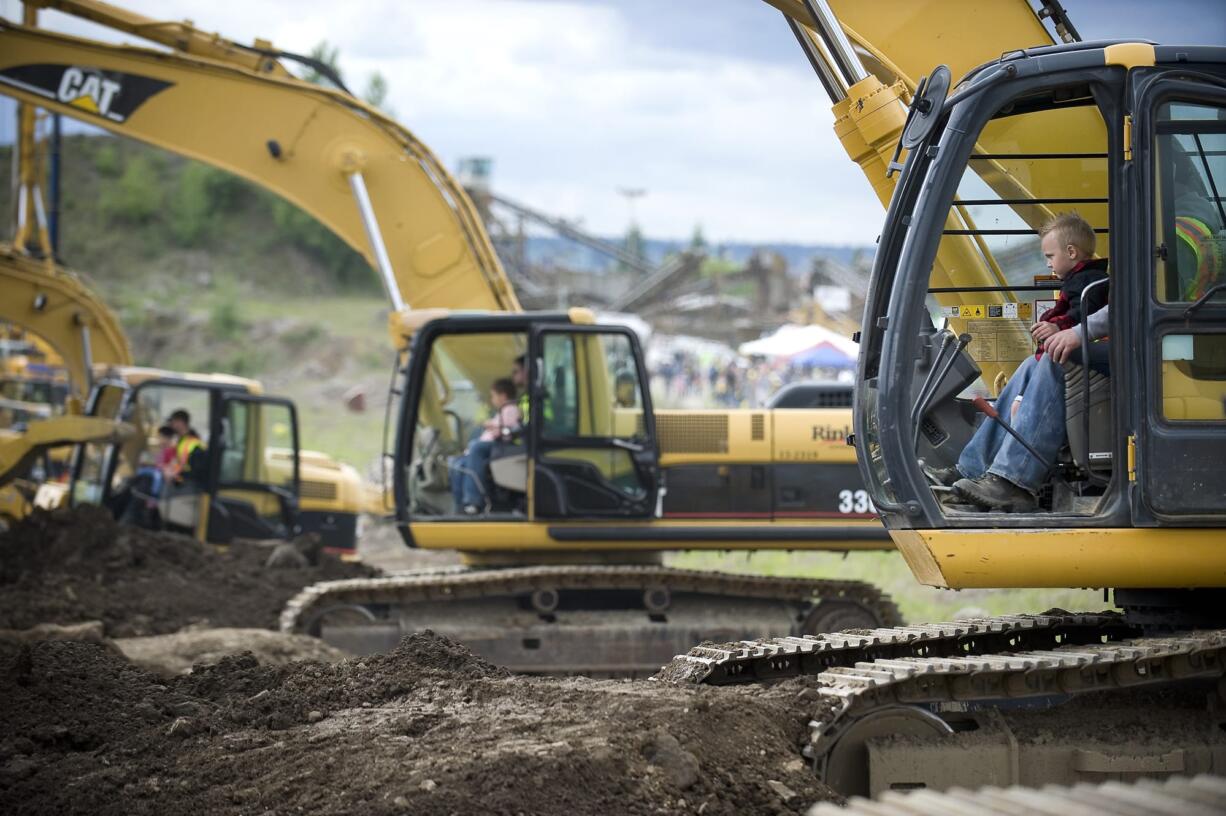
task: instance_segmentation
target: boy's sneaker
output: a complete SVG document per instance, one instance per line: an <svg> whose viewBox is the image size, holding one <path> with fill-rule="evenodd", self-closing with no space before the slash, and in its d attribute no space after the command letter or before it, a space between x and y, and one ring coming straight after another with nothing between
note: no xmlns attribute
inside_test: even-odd
<svg viewBox="0 0 1226 816"><path fill-rule="evenodd" d="M954 483L953 492L986 509L1007 512L1033 512L1038 505L1033 494L1017 485L993 473L988 473L978 479L961 479Z"/></svg>
<svg viewBox="0 0 1226 816"><path fill-rule="evenodd" d="M463 513L466 515L478 515L480 512L480 508L473 504L468 504L463 507Z"/></svg>
<svg viewBox="0 0 1226 816"><path fill-rule="evenodd" d="M921 458L919 462L921 469L927 479L935 486L951 487L954 483L963 478L962 473L958 470L956 466L942 467L933 467L928 464Z"/></svg>

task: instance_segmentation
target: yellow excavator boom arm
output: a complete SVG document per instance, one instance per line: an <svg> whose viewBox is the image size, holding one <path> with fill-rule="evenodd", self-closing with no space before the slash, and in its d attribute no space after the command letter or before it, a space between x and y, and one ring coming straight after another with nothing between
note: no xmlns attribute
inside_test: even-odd
<svg viewBox="0 0 1226 816"><path fill-rule="evenodd" d="M47 342L61 358L69 376L72 395L82 400L89 391L92 364L131 365L133 361L127 339L116 317L76 275L56 265L51 266L23 255L7 244L0 244L0 289L5 294L0 299L0 321L15 325Z"/></svg>
<svg viewBox="0 0 1226 816"><path fill-rule="evenodd" d="M518 311L520 306L471 201L433 153L406 129L372 107L344 93L296 79L284 72L263 70L198 47L191 53L117 46L2 22L0 26L0 93L215 166L256 183L307 211L365 258L381 274L394 307L471 309Z"/></svg>

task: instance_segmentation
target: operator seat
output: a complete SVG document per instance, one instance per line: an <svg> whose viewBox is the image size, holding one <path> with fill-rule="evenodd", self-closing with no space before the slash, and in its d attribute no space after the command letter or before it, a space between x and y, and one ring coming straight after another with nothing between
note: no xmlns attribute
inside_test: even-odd
<svg viewBox="0 0 1226 816"><path fill-rule="evenodd" d="M1111 392L1110 378L1092 365L1089 372L1089 397L1087 409L1085 397L1082 365L1067 361L1063 366L1065 381L1066 432L1074 464L1085 471L1110 471L1112 465L1113 447ZM1088 431L1083 414L1088 410L1089 414Z"/></svg>

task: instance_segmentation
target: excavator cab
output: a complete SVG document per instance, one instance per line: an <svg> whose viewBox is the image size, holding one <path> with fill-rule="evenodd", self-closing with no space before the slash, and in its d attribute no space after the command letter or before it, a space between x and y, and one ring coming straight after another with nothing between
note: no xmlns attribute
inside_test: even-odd
<svg viewBox="0 0 1226 816"><path fill-rule="evenodd" d="M93 388L87 409L91 415L128 422L137 432L121 444L87 444L78 449L70 494L72 502L106 505L120 520L183 532L213 543L226 543L236 538L268 539L289 537L297 532L299 442L295 407L287 400L253 394L244 386L172 377L136 377L136 382L105 378ZM184 470L175 478L161 472L163 443L157 432L170 412L186 409L200 448L186 457Z"/></svg>
<svg viewBox="0 0 1226 816"><path fill-rule="evenodd" d="M1226 496L1220 486L1220 463L1226 454L1226 232L1226 48L1095 43L1013 52L972 72L950 93L921 94L905 160L881 239L868 297L856 394L856 441L866 485L913 569L925 582L940 586L1204 586L1222 583L1205 568L1226 558L1204 527L1226 525ZM1050 475L1032 512L989 512L951 500L927 480L920 464L952 466L980 422L1009 422L1011 405L984 411L1026 359L1038 353L1027 328L1054 303L1059 282L1047 278L1036 232L1052 215L1074 209L1095 228L1098 255L1109 259L1109 339L1097 341L1083 330L1078 359L1065 366L1063 447L1044 469ZM1141 527L1164 526L1173 553L1159 576L1149 569ZM1116 535L1076 537L1088 527Z"/></svg>
<svg viewBox="0 0 1226 816"><path fill-rule="evenodd" d="M641 350L634 334L625 328L575 323L567 313L502 315L462 314L432 320L414 334L402 397L395 484L398 515L411 543L426 546L453 537L463 528L463 549L489 537L489 546L505 545L507 533L565 539L565 530L551 526L558 521L579 523L600 519L647 520L656 517L661 494L658 448ZM491 389L500 381L516 386L510 417L493 405ZM481 521L457 529L456 522Z"/></svg>

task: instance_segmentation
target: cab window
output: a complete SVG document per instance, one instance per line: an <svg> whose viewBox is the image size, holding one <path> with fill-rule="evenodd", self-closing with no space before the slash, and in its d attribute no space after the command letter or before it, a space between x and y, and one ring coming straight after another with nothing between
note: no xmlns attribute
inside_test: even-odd
<svg viewBox="0 0 1226 816"><path fill-rule="evenodd" d="M567 437L605 437L633 439L642 434L642 394L629 338L618 334L588 334L548 333L543 340L544 390L542 400L545 422L543 429L545 435Z"/></svg>
<svg viewBox="0 0 1226 816"><path fill-rule="evenodd" d="M1195 301L1226 280L1226 238L1223 234L1226 216L1222 195L1226 190L1226 110L1219 106L1173 101L1160 106L1156 122L1155 147L1155 194L1156 232L1155 291L1159 300L1165 302ZM1211 297L1226 298L1225 293Z"/></svg>
<svg viewBox="0 0 1226 816"><path fill-rule="evenodd" d="M441 335L430 344L424 379L419 385L409 467L406 481L410 511L417 517L465 519L464 507L473 507L485 514L518 511L526 488L526 459L521 455L516 461L525 475L507 484L524 483L524 490L505 488L496 483L491 466L498 453L507 460L523 450L522 427L532 419L526 393L527 334L508 332L472 332ZM484 443L481 450L474 453L474 443ZM499 466L500 473L509 466L505 460ZM499 445L497 452L485 446Z"/></svg>

